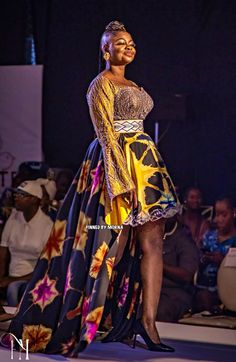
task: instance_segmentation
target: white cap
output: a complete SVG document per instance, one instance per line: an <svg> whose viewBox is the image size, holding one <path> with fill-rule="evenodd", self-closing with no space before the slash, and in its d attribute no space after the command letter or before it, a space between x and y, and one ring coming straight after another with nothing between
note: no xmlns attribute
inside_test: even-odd
<svg viewBox="0 0 236 362"><path fill-rule="evenodd" d="M49 198L51 201L54 200L56 193L57 190L55 181L53 180L40 178L36 180L37 183L45 187L46 190L49 196Z"/></svg>
<svg viewBox="0 0 236 362"><path fill-rule="evenodd" d="M23 192L31 195L36 197L40 199L42 199L43 195L43 193L42 189L40 185L37 181L33 180L29 180L31 181L25 181L19 185L16 189L16 192L24 191Z"/></svg>

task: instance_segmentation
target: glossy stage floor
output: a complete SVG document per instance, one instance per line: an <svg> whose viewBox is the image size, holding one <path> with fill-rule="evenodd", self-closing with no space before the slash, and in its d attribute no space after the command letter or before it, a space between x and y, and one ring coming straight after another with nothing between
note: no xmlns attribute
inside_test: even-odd
<svg viewBox="0 0 236 362"><path fill-rule="evenodd" d="M186 325L180 324L164 323L158 322L157 324L163 342L172 346L177 350L173 353L164 353L152 352L140 347L133 349L126 345L121 343L111 343L103 344L99 342L94 342L77 358L67 358L60 355L55 355L35 354L29 353L29 361L35 362L62 361L70 361L83 360L89 362L99 362L104 361L109 362L114 361L133 362L137 361L162 362L184 362L195 361L208 362L212 361L221 362L236 362L236 329L231 329ZM0 362L16 361L19 360L19 352L13 351L12 355L10 350L0 347ZM4 333L7 329L9 322L0 323L0 334ZM26 360L26 356L23 352L21 356L21 361ZM138 337L138 341L142 341L141 337Z"/></svg>

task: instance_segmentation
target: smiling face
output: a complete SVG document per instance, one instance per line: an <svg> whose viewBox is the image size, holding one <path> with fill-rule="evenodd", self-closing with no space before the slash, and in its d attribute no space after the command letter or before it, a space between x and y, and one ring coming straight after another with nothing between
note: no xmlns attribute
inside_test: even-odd
<svg viewBox="0 0 236 362"><path fill-rule="evenodd" d="M132 62L134 59L136 53L135 44L131 36L128 32L120 31L119 31L114 34L110 33L106 37L103 41L102 50L104 52L108 52L110 56L109 61L111 65L126 65Z"/></svg>
<svg viewBox="0 0 236 362"><path fill-rule="evenodd" d="M202 195L200 190L196 188L197 189L193 188L189 190L186 196L186 204L187 208L191 209L192 210L198 210L200 207L202 203Z"/></svg>

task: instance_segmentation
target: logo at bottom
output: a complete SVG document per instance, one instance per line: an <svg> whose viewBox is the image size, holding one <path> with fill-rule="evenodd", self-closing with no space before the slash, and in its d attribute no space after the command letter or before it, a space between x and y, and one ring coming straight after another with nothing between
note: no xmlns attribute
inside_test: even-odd
<svg viewBox="0 0 236 362"><path fill-rule="evenodd" d="M23 341L22 339L18 339L13 333L6 333L0 337L0 341L2 346L7 347L9 347L9 341L10 343L11 355L11 359L14 359L14 342L15 340L20 347L19 354L19 360L21 360L21 354L22 350L26 352L25 357L26 360L29 360L29 339L26 339L25 342L25 346L23 345ZM8 338L6 342L6 337L8 337L9 335L9 340Z"/></svg>

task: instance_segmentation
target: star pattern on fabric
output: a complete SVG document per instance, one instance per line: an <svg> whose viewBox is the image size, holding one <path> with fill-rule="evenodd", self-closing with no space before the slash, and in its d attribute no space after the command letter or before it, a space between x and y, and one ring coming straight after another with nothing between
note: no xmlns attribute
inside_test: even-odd
<svg viewBox="0 0 236 362"><path fill-rule="evenodd" d="M40 257L41 259L45 258L48 260L52 259L53 257L60 256L62 255L63 243L65 239L66 231L66 221L64 220L56 220L48 240L44 248Z"/></svg>
<svg viewBox="0 0 236 362"><path fill-rule="evenodd" d="M104 178L104 169L102 164L102 160L101 159L98 163L97 167L95 169L91 170L90 174L92 179L92 182L90 194L90 200L94 194L95 194L100 190L102 186L102 182Z"/></svg>
<svg viewBox="0 0 236 362"><path fill-rule="evenodd" d="M139 282L135 282L133 291L132 298L130 305L128 314L127 315L127 319L131 319L129 318L131 317L134 310L134 307L137 299L137 295L140 283Z"/></svg>
<svg viewBox="0 0 236 362"><path fill-rule="evenodd" d="M107 293L107 297L108 299L112 299L114 292L115 286L115 282L117 275L117 270L115 270L113 269L110 281L108 287Z"/></svg>
<svg viewBox="0 0 236 362"><path fill-rule="evenodd" d="M81 168L80 176L77 187L77 192L79 193L83 193L81 192L85 191L88 177L90 168L91 161L89 160L85 160L87 161L83 161Z"/></svg>
<svg viewBox="0 0 236 362"><path fill-rule="evenodd" d="M39 325L24 325L23 329L22 338L23 343L24 345L27 339L29 340L29 352L44 352L46 348L46 347L50 340L52 335L52 329L44 326L41 324Z"/></svg>
<svg viewBox="0 0 236 362"><path fill-rule="evenodd" d="M76 341L76 336L72 336L69 340L68 342L64 343L61 344L61 353L62 355L66 355L71 352L74 348Z"/></svg>
<svg viewBox="0 0 236 362"><path fill-rule="evenodd" d="M104 310L104 306L100 306L102 307L98 307L90 312L87 316L85 320L86 328L87 329L86 334L86 340L89 344L94 339L95 335L101 320L103 311Z"/></svg>
<svg viewBox="0 0 236 362"><path fill-rule="evenodd" d="M39 280L36 284L34 288L30 293L32 294L33 300L33 304L37 304L41 309L43 311L45 307L52 303L55 298L59 295L59 293L56 288L56 285L57 281L48 277L48 275L45 275L43 279Z"/></svg>
<svg viewBox="0 0 236 362"><path fill-rule="evenodd" d="M82 304L84 297L83 295L82 295L79 300L79 301L77 305L74 309L69 311L70 312L67 312L66 316L68 320L71 320L77 316L81 314L82 310Z"/></svg>
<svg viewBox="0 0 236 362"><path fill-rule="evenodd" d="M96 278L100 270L100 268L107 253L109 248L105 241L103 242L97 250L92 259L92 264L91 262L89 273L90 277L95 278Z"/></svg>
<svg viewBox="0 0 236 362"><path fill-rule="evenodd" d="M129 285L129 277L125 277L125 274L124 276L118 291L118 307L121 308L125 303L127 297Z"/></svg>
<svg viewBox="0 0 236 362"><path fill-rule="evenodd" d="M109 279L111 278L113 267L115 259L115 257L109 257L111 258L107 258L106 261L106 265Z"/></svg>
<svg viewBox="0 0 236 362"><path fill-rule="evenodd" d="M66 296L66 295L69 290L77 290L71 285L71 281L73 277L72 270L72 263L70 262L68 267L66 275L65 286L63 296L64 301Z"/></svg>
<svg viewBox="0 0 236 362"><path fill-rule="evenodd" d="M76 231L75 235L73 248L77 250L82 252L84 256L84 251L86 244L86 242L88 237L88 233L87 224L88 226L91 222L91 218L86 216L84 212L81 211L79 215L79 217Z"/></svg>
<svg viewBox="0 0 236 362"><path fill-rule="evenodd" d="M91 299L91 296L87 296L89 297L84 297L82 301L82 315L81 326L83 326L85 322L85 320L87 316L89 308L89 304Z"/></svg>

